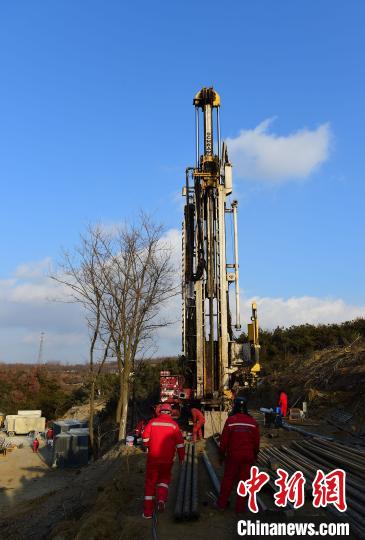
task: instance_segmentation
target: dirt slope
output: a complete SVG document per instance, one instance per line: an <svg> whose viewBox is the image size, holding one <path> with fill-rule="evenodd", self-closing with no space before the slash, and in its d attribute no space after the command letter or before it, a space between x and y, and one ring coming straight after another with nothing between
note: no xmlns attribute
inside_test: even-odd
<svg viewBox="0 0 365 540"><path fill-rule="evenodd" d="M286 368L279 372L275 372L265 377L258 393L259 400L267 405L273 405L277 398L277 391L281 386L287 390L291 404L299 397L299 407L304 399L309 402L311 416L323 417L328 416L334 409L343 409L354 415L352 422L354 431L362 431L364 423L365 395L363 390L365 383L365 342L357 342L352 346L317 352L309 357L296 359Z"/></svg>

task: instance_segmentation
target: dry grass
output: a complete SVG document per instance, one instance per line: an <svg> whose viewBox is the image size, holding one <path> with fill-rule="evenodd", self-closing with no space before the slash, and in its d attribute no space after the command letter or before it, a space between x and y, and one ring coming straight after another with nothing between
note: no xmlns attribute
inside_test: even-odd
<svg viewBox="0 0 365 540"><path fill-rule="evenodd" d="M119 449L120 455L120 467L114 477L105 487L100 489L92 508L84 513L78 521L66 521L59 523L52 531L48 539L57 540L67 540L71 538L77 540L106 540L110 539L137 540L144 538L143 533L147 535L148 525L141 520L145 459L145 455L140 449L123 447Z"/></svg>

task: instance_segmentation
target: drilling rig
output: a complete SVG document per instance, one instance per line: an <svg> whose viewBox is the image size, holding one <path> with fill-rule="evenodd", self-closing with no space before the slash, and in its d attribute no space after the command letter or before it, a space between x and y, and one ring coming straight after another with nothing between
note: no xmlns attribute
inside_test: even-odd
<svg viewBox="0 0 365 540"><path fill-rule="evenodd" d="M235 381L244 379L244 384L254 384L260 370L257 307L253 303L251 321L248 326L247 343L238 344L233 332L241 330L237 222L237 201L228 202L232 191L232 169L226 144L221 142L220 125L220 95L212 88L203 88L194 96L196 151L195 167L187 167L183 194L185 198L184 217L182 229L182 349L185 372L185 387L191 388L195 399L211 410L223 410L227 408ZM233 220L233 241L230 246L231 260L227 260L228 245L226 232L228 219ZM235 298L235 317L233 323L229 305ZM234 294L229 291L230 284L234 284Z"/></svg>

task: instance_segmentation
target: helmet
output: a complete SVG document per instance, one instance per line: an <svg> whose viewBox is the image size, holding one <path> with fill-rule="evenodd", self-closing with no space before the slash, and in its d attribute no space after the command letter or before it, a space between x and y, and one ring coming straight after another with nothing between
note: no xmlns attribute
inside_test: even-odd
<svg viewBox="0 0 365 540"><path fill-rule="evenodd" d="M246 413L247 415L247 400L245 397L237 396L234 400L234 407L233 409L235 413L240 412Z"/></svg>
<svg viewBox="0 0 365 540"><path fill-rule="evenodd" d="M172 412L172 408L170 404L169 403L165 403L160 406L160 412L163 413L171 414Z"/></svg>

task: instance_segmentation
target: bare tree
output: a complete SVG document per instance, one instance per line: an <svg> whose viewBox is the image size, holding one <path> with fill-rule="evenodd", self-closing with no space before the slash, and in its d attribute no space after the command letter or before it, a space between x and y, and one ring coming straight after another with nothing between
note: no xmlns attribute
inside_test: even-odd
<svg viewBox="0 0 365 540"><path fill-rule="evenodd" d="M96 344L99 340L105 343L102 365L108 354L117 358L119 382L119 395L116 412L116 420L119 425L119 440L124 439L126 435L130 382L136 358L143 355L152 342L155 330L170 323L161 318L161 308L168 299L177 294L176 277L171 257L172 248L164 239L162 226L154 224L147 216L141 215L137 226L127 224L108 233L99 227L89 228L87 236L81 238L81 247L76 250L77 263L73 264L70 256L66 254L60 273L56 279L70 288L74 300L81 302L85 309L87 321L91 330L91 338L89 358L92 387L90 397L90 421L92 416L95 382L94 357Z"/></svg>
<svg viewBox="0 0 365 540"><path fill-rule="evenodd" d="M107 357L110 344L110 336L105 336L102 332L102 328L101 299L104 291L100 277L102 273L100 265L105 263L102 258L102 254L98 248L101 243L102 233L99 227L90 227L85 234L81 236L79 244L71 255L67 250L63 252L62 261L59 265L58 272L49 276L60 284L67 286L69 293L69 299L82 305L85 315L86 322L89 329L90 341L88 354L89 358L89 378L90 390L89 399L90 405L89 409L90 443L94 449L94 440L95 390L96 380L100 374ZM95 356L99 342L103 349L101 361L96 364Z"/></svg>
<svg viewBox="0 0 365 540"><path fill-rule="evenodd" d="M168 299L177 293L175 274L171 258L171 248L163 238L163 228L152 223L146 216L141 215L138 226L125 226L119 229L110 242L104 243L102 253L108 252L109 264L103 266L102 280L104 292L102 296L102 313L111 337L112 348L117 359L119 379L119 396L116 413L116 420L119 425L119 440L125 438L127 422L130 380L136 358L142 355L145 349L149 347L156 329L169 323L160 316L161 308Z"/></svg>

